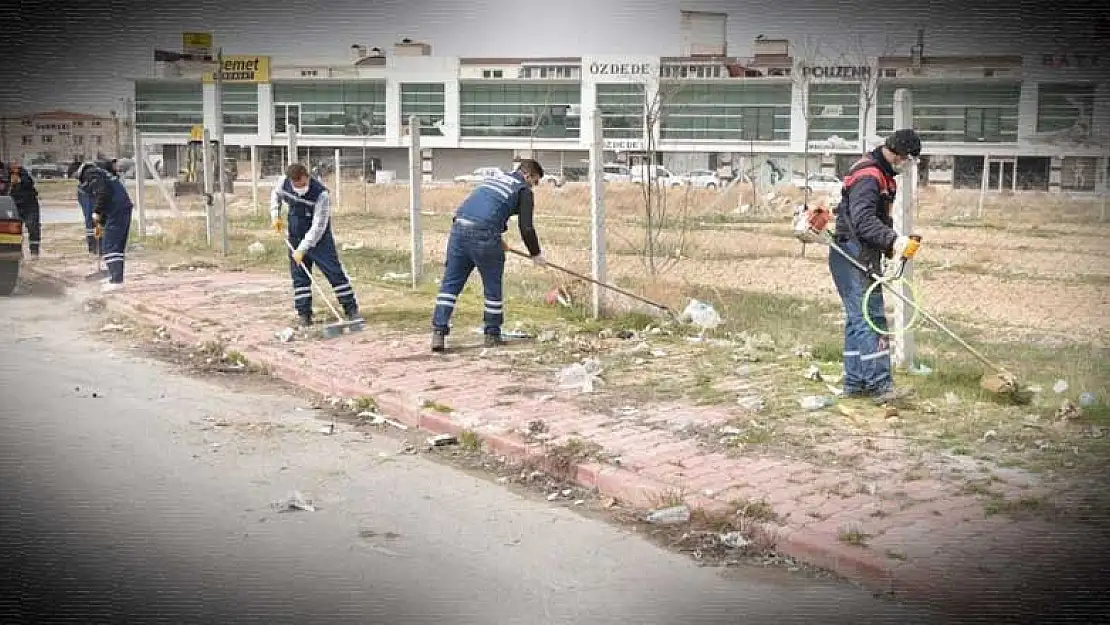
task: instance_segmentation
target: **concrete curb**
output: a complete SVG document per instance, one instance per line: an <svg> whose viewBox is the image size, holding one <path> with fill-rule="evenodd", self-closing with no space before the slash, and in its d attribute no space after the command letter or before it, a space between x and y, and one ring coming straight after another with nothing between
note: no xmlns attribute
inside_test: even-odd
<svg viewBox="0 0 1110 625"><path fill-rule="evenodd" d="M763 529L775 538L775 550L803 563L833 572L872 591L891 594L922 596L929 582L891 567L881 558L862 548L843 544L836 535L805 530L785 532L776 524L763 524ZM236 349L252 362L268 367L273 377L320 395L356 397L372 394L382 412L393 416L406 425L434 434L459 434L464 428L445 415L421 409L407 391L393 388L373 389L345 385L282 362L264 353L266 348L255 345L235 345ZM651 506L659 495L674 490L674 486L623 468L592 462L571 464L566 475L582 487L597 489L599 493L641 507ZM148 324L165 327L174 339L191 343L200 343L214 338L179 321L175 313L125 300L126 294L121 293L104 297L105 307L114 313L138 319ZM493 434L477 434L480 440L490 452L516 460L550 465L553 456L512 436ZM686 497L687 504L713 512L723 512L726 504L701 497ZM76 287L77 281L37 268L28 267L31 273L71 288Z"/></svg>

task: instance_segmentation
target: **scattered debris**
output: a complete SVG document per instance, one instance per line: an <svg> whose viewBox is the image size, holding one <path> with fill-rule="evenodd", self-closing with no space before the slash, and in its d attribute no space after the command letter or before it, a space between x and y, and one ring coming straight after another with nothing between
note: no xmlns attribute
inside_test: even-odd
<svg viewBox="0 0 1110 625"><path fill-rule="evenodd" d="M285 500L273 502L272 507L276 512L281 513L300 511L314 512L317 509L312 500L306 498L298 491L293 491Z"/></svg>
<svg viewBox="0 0 1110 625"><path fill-rule="evenodd" d="M662 525L684 523L689 521L691 517L691 511L689 507L685 505L676 506L654 510L648 513L645 520L650 523Z"/></svg>
<svg viewBox="0 0 1110 625"><path fill-rule="evenodd" d="M592 393L596 384L601 383L600 376L602 369L600 362L592 358L588 358L579 363L569 365L558 372L557 379L561 388L576 389L583 393Z"/></svg>
<svg viewBox="0 0 1110 625"><path fill-rule="evenodd" d="M765 408L765 402L763 398L759 396L750 396L746 397L740 397L737 402L740 407L751 412L759 412Z"/></svg>
<svg viewBox="0 0 1110 625"><path fill-rule="evenodd" d="M276 337L283 343L287 343L291 341L295 335L295 331L292 327L287 327L280 331L281 332L276 333Z"/></svg>
<svg viewBox="0 0 1110 625"><path fill-rule="evenodd" d="M1060 379L1053 386L1053 391L1057 394L1061 394L1067 391L1069 387L1069 385L1067 381Z"/></svg>
<svg viewBox="0 0 1110 625"><path fill-rule="evenodd" d="M808 380L820 382L823 381L823 378L819 367L815 364L811 364L807 370L804 377Z"/></svg>
<svg viewBox="0 0 1110 625"><path fill-rule="evenodd" d="M819 410L823 408L831 406L835 404L835 398L828 396L806 396L798 400L799 404L804 410L811 411Z"/></svg>
<svg viewBox="0 0 1110 625"><path fill-rule="evenodd" d="M247 249L248 255L252 257L258 257L264 255L266 252L266 246L260 241L254 241Z"/></svg>
<svg viewBox="0 0 1110 625"><path fill-rule="evenodd" d="M1082 409L1071 400L1065 399L1060 408L1056 411L1055 416L1058 420L1065 421L1076 420L1082 416Z"/></svg>
<svg viewBox="0 0 1110 625"><path fill-rule="evenodd" d="M746 538L738 531L730 531L722 534L718 537L722 545L730 549L740 549L750 545L751 541Z"/></svg>
<svg viewBox="0 0 1110 625"><path fill-rule="evenodd" d="M100 332L104 333L115 332L125 332L130 330L131 328L128 326L120 324L108 323L101 327Z"/></svg>
<svg viewBox="0 0 1110 625"><path fill-rule="evenodd" d="M537 340L540 343L545 343L552 342L556 340L557 336L556 332L552 330L546 330L538 335Z"/></svg>
<svg viewBox="0 0 1110 625"><path fill-rule="evenodd" d="M335 422L328 425L320 428L318 432L325 435L331 435L335 433Z"/></svg>
<svg viewBox="0 0 1110 625"><path fill-rule="evenodd" d="M358 250L364 248L364 243L360 241L352 243L350 242L345 242L341 244L341 250L343 251Z"/></svg>
<svg viewBox="0 0 1110 625"><path fill-rule="evenodd" d="M933 373L933 369L922 363L918 363L908 368L907 372L911 375L922 376L927 376Z"/></svg>
<svg viewBox="0 0 1110 625"><path fill-rule="evenodd" d="M722 319L715 309L707 303L692 298L689 303L680 316L680 320L687 321L703 330L703 331L716 328L722 323Z"/></svg>
<svg viewBox="0 0 1110 625"><path fill-rule="evenodd" d="M1084 408L1093 406L1097 402L1097 398L1093 393L1089 392L1085 392L1080 395L1079 400L1079 405Z"/></svg>
<svg viewBox="0 0 1110 625"><path fill-rule="evenodd" d="M405 273L387 272L381 276L382 281L397 282L407 282L411 281L411 273Z"/></svg>
<svg viewBox="0 0 1110 625"><path fill-rule="evenodd" d="M438 447L458 444L458 439L454 435L445 433L430 437L426 441L427 446L432 447Z"/></svg>

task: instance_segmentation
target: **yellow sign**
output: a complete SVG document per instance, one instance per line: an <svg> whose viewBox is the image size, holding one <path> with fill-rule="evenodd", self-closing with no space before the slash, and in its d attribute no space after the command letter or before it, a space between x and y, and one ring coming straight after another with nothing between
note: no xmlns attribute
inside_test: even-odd
<svg viewBox="0 0 1110 625"><path fill-rule="evenodd" d="M22 242L22 236L18 235L0 234L0 244L9 244L20 245Z"/></svg>
<svg viewBox="0 0 1110 625"><path fill-rule="evenodd" d="M202 32L184 32L182 35L182 52L186 54L193 54L201 56L211 55L213 47L213 37L212 33Z"/></svg>
<svg viewBox="0 0 1110 625"><path fill-rule="evenodd" d="M191 126L190 137L190 142L203 142L203 125L199 124Z"/></svg>
<svg viewBox="0 0 1110 625"><path fill-rule="evenodd" d="M223 57L223 66L220 79L225 83L270 83L270 56L232 55ZM206 72L201 79L207 83L215 82L214 72Z"/></svg>

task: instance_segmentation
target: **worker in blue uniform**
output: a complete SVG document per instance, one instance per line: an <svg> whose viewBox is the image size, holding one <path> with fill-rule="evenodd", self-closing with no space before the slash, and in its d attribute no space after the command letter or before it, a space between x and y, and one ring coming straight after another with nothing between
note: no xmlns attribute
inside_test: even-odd
<svg viewBox="0 0 1110 625"><path fill-rule="evenodd" d="M99 239L97 229L97 225L93 219L93 206L92 199L83 185L78 184L77 189L77 199L83 215L85 227L85 238L89 255L94 255L99 253Z"/></svg>
<svg viewBox="0 0 1110 625"><path fill-rule="evenodd" d="M852 166L843 181L842 199L836 210L835 238L839 247L876 275L882 275L882 257L900 257L911 243L910 237L894 231L891 210L897 190L896 175L904 173L921 153L922 146L918 134L912 129L902 129L888 136L884 143ZM875 288L866 304L863 300L871 279L834 249L830 249L828 262L831 274L845 311L843 392L848 397L870 396L880 403L894 401L912 394L911 389L896 389L891 371L890 345L887 336L870 327L864 316L864 305L876 328L887 331L882 288Z"/></svg>
<svg viewBox="0 0 1110 625"><path fill-rule="evenodd" d="M118 290L123 287L126 250L131 224L133 204L123 183L108 163L104 164L107 169L92 162L86 162L78 169L77 176L79 187L86 196L92 207L92 220L94 227L102 230L101 245L102 257L110 276L102 286L102 291L107 292Z"/></svg>
<svg viewBox="0 0 1110 625"><path fill-rule="evenodd" d="M502 344L501 329L503 322L503 274L506 248L501 235L508 230L508 219L516 214L522 239L534 263L542 267L545 263L533 222L534 198L532 189L544 176L543 167L535 160L523 159L515 171L488 178L478 185L456 210L447 245L445 271L436 300L432 321L432 352L442 352L445 348L445 337L450 333L450 320L458 298L474 269L478 270L483 285L485 346L490 347Z"/></svg>
<svg viewBox="0 0 1110 625"><path fill-rule="evenodd" d="M330 195L326 187L318 180L311 177L307 168L302 163L293 163L273 188L270 201L272 224L276 232L284 235L285 225L281 216L282 203L288 205L288 242L293 249L290 253L290 270L292 279L294 308L303 327L313 323L312 297L313 293L309 275L314 265L318 266L332 287L347 319L353 321L362 319L354 289L340 261L332 232Z"/></svg>
<svg viewBox="0 0 1110 625"><path fill-rule="evenodd" d="M19 164L12 164L9 175L10 185L7 192L12 198L26 227L28 233L30 257L35 260L40 256L41 242L41 211L36 187L33 178L29 172Z"/></svg>

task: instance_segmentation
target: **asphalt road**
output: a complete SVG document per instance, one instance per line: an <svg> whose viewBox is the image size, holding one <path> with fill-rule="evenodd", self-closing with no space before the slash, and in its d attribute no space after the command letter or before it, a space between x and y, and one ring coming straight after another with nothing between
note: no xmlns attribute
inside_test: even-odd
<svg viewBox="0 0 1110 625"><path fill-rule="evenodd" d="M75 202L67 202L56 200L42 200L40 204L41 224L83 224L83 214ZM145 210L146 218L153 219L178 216L179 214L167 209ZM180 215L194 217L203 217L204 213L200 211L183 211ZM132 217L137 220L137 214Z"/></svg>
<svg viewBox="0 0 1110 625"><path fill-rule="evenodd" d="M399 454L397 440L376 433L371 440L342 426L329 437L304 400L259 387L246 388L181 376L170 366L101 342L76 299L62 298L35 283L30 294L0 299L0 389L0 533L5 547L0 574L0 622L166 623L379 623L510 624L924 623L925 616L840 583L811 580L777 570L700 568L687 557L670 553L624 530L553 504L517 495L496 484L418 456ZM270 506L296 490L313 499L318 510L279 513Z"/></svg>

